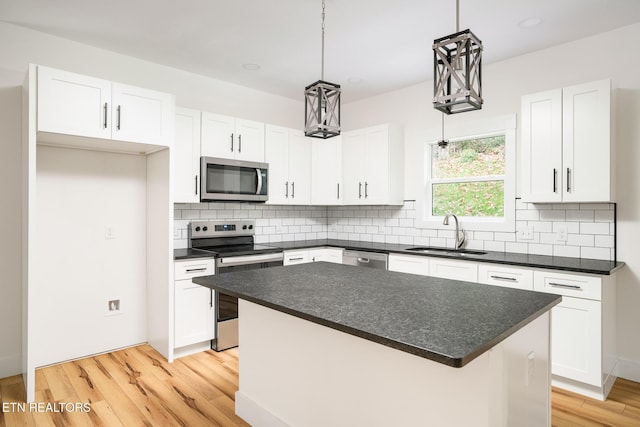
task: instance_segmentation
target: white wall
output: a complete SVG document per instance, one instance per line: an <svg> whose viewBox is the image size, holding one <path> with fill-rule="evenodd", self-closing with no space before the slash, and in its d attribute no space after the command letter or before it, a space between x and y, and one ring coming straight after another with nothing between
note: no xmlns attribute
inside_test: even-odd
<svg viewBox="0 0 640 427"><path fill-rule="evenodd" d="M303 104L299 102L126 56L80 44L6 23L0 21L0 139L0 198L2 205L0 212L0 234L3 243L0 247L0 341L0 378L22 372L21 359L20 307L21 303L20 264L21 178L20 166L21 104L20 87L23 83L29 63L39 64L106 79L175 94L177 105L235 116L290 127L299 127L303 116L300 112Z"/></svg>
<svg viewBox="0 0 640 427"><path fill-rule="evenodd" d="M640 342L637 338L637 330L640 320L640 259L637 255L638 238L640 234L640 178L638 170L640 163L640 119L640 57L635 54L640 36L640 23L617 30L485 66L483 70L483 95L485 102L482 110L446 117L447 127L466 121L520 112L520 98L524 94L611 77L617 96L617 116L615 120L617 135L617 161L616 165L618 202L617 231L618 259L628 264L618 275L618 351L621 358L620 376L640 381ZM405 124L406 182L406 199L415 199L419 193L420 173L415 163L417 149L428 139L428 129L440 129L440 114L431 107L432 85L430 81L397 91L343 106L342 112L345 128L356 128L390 121ZM484 45L485 51L492 48L488 45Z"/></svg>

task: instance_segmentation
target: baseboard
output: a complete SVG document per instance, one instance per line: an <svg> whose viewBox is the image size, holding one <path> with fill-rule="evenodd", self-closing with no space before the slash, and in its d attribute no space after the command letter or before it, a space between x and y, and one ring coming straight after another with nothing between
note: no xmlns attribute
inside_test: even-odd
<svg viewBox="0 0 640 427"><path fill-rule="evenodd" d="M275 415L244 394L240 391L237 391L235 395L235 400L236 414L252 426L269 427L291 427Z"/></svg>
<svg viewBox="0 0 640 427"><path fill-rule="evenodd" d="M612 375L608 376L607 380L602 387L598 387L588 384L576 381L563 377L552 375L552 385L556 387L576 393L594 399L602 401L606 400L607 396L611 389L615 381L616 377Z"/></svg>
<svg viewBox="0 0 640 427"><path fill-rule="evenodd" d="M174 355L174 360L183 357L197 353L209 350L211 349L211 341L202 342L178 348L175 348L173 353Z"/></svg>
<svg viewBox="0 0 640 427"><path fill-rule="evenodd" d="M640 362L638 361L630 360L622 358L618 358L618 362L615 371L616 376L636 382L640 382Z"/></svg>
<svg viewBox="0 0 640 427"><path fill-rule="evenodd" d="M20 354L16 354L12 355L0 357L0 378L4 378L20 374L22 373L22 362Z"/></svg>

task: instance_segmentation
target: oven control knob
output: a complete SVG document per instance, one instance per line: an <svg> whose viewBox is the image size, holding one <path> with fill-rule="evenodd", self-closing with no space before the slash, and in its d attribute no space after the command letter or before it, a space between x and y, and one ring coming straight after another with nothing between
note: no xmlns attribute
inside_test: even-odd
<svg viewBox="0 0 640 427"><path fill-rule="evenodd" d="M243 225L242 229L245 230L247 229L247 225Z"/></svg>
<svg viewBox="0 0 640 427"><path fill-rule="evenodd" d="M203 228L203 232L204 230L206 232L208 229L207 225L206 227L205 225Z"/></svg>
<svg viewBox="0 0 640 427"><path fill-rule="evenodd" d="M200 229L201 229L198 225L195 229L196 232L200 231Z"/></svg>
<svg viewBox="0 0 640 427"><path fill-rule="evenodd" d="M250 230L253 229L253 225L249 225L248 227Z"/></svg>

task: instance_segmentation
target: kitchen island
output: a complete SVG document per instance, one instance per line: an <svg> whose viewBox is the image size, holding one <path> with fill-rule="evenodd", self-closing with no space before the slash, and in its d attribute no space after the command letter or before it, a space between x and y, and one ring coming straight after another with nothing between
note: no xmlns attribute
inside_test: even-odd
<svg viewBox="0 0 640 427"><path fill-rule="evenodd" d="M449 280L325 263L314 263L194 278L193 282L239 298L240 338L240 386L236 396L236 413L253 425L487 425L548 425L550 393L549 350L549 310L561 300L559 296Z"/></svg>

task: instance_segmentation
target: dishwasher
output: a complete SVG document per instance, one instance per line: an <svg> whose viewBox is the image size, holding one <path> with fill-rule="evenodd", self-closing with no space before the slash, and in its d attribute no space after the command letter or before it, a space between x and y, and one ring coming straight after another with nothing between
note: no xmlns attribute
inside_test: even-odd
<svg viewBox="0 0 640 427"><path fill-rule="evenodd" d="M343 255L343 264L378 269L387 270L388 255L384 253L368 252L364 251L344 250Z"/></svg>

